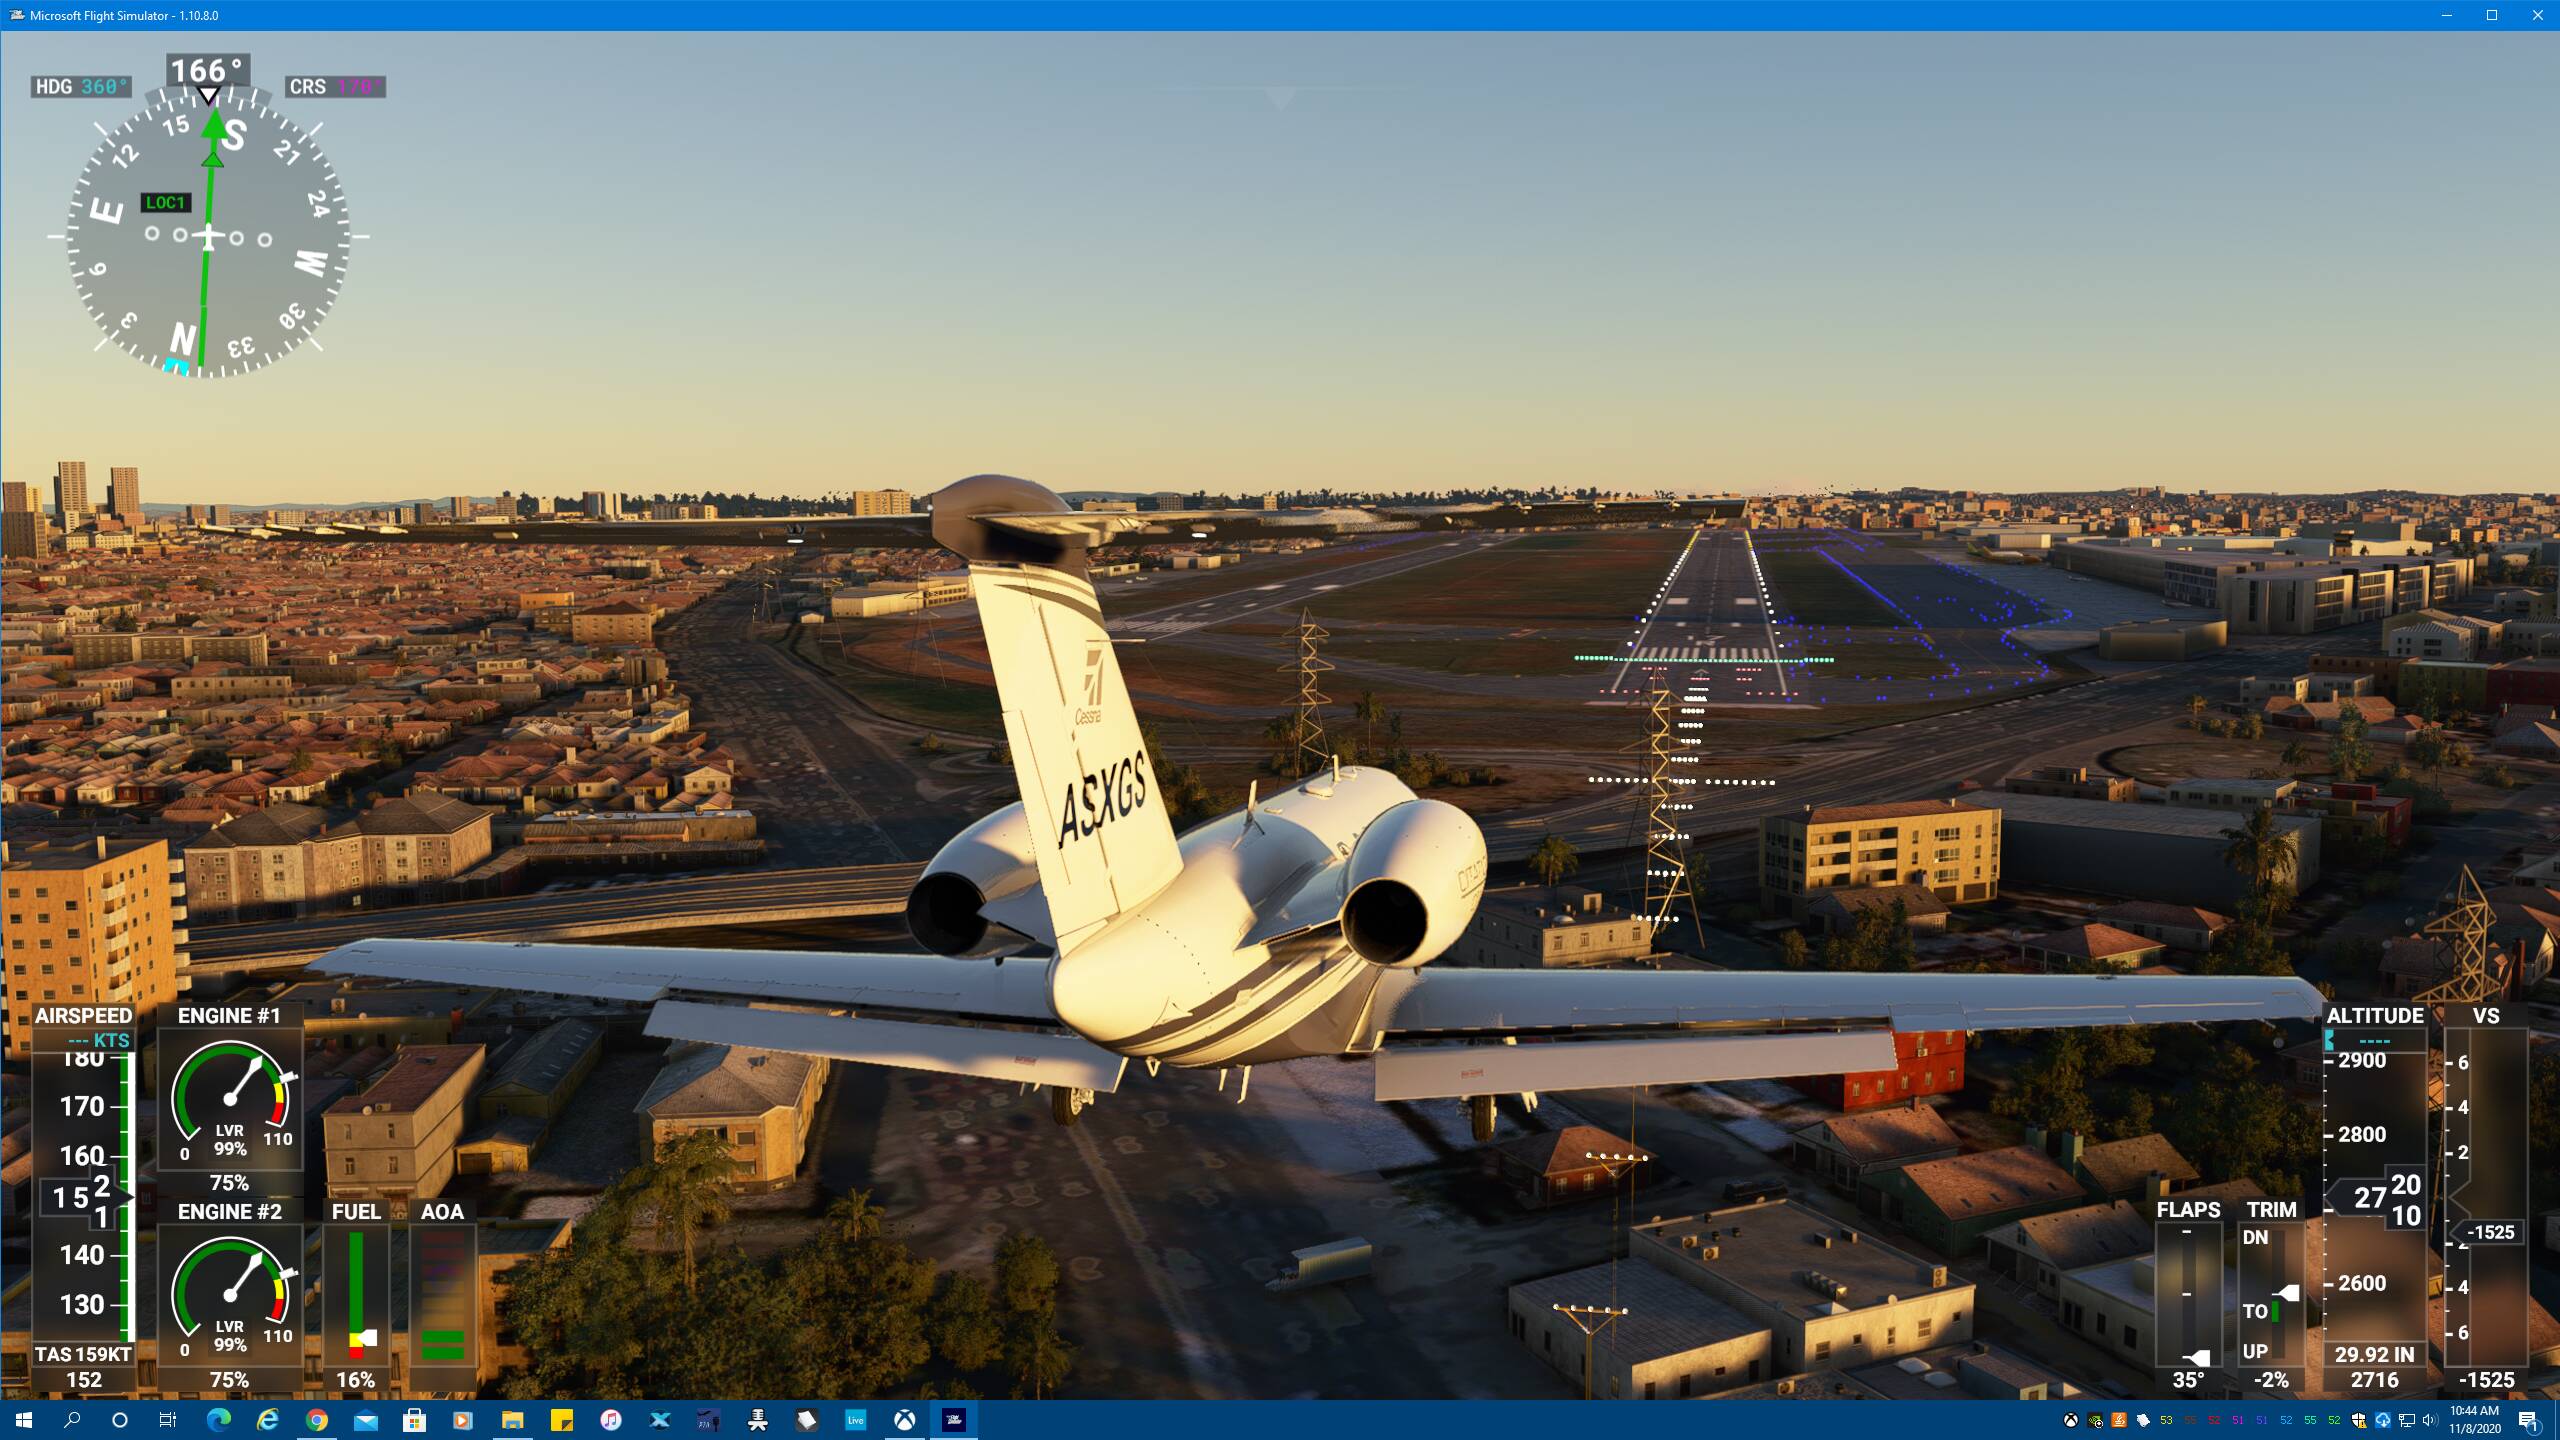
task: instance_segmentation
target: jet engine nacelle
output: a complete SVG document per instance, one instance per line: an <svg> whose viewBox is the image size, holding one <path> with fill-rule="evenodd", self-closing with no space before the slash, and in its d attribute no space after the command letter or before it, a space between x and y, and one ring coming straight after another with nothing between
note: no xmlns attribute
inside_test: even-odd
<svg viewBox="0 0 2560 1440"><path fill-rule="evenodd" d="M1384 810L1359 836L1348 863L1347 894L1341 917L1342 934L1355 953L1371 963L1396 968L1417 967L1443 954L1464 931L1481 898L1488 866L1483 834L1471 816L1444 801L1415 799Z"/></svg>
<svg viewBox="0 0 2560 1440"><path fill-rule="evenodd" d="M981 912L988 902L1016 892L1037 881L1037 871L1032 838L1022 805L1017 802L979 819L940 848L909 895L904 917L914 939L928 950L947 955L961 955L976 948L985 940L990 923Z"/></svg>

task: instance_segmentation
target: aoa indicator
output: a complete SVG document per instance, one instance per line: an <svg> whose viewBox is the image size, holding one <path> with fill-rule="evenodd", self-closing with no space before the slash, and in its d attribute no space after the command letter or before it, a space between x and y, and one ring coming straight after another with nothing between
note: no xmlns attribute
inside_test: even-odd
<svg viewBox="0 0 2560 1440"><path fill-rule="evenodd" d="M310 341L341 291L354 238L340 181L312 134L273 109L268 93L245 85L185 84L157 90L147 107L104 136L76 183L63 234L76 290L104 336L92 351L112 345L168 377L220 378L261 370Z"/></svg>

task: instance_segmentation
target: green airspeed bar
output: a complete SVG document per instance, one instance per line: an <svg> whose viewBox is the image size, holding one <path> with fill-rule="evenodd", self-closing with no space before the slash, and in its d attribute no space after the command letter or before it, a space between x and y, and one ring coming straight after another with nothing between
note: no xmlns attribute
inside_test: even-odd
<svg viewBox="0 0 2560 1440"><path fill-rule="evenodd" d="M30 1232L32 1265L28 1377L36 1391L74 1395L130 1393L136 1381L138 1317L150 1296L137 1290L139 1132L139 1058L135 1011L129 1006L38 1006L32 1007L28 1057L34 1103Z"/></svg>

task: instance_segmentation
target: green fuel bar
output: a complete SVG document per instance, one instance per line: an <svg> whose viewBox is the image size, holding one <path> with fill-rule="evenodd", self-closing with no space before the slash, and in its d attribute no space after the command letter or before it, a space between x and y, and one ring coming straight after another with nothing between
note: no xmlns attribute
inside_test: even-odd
<svg viewBox="0 0 2560 1440"><path fill-rule="evenodd" d="M365 1359L362 1318L364 1314L364 1264L365 1232L351 1227L348 1231L347 1272L348 1278L346 1312L349 1328L347 1343L350 1361Z"/></svg>
<svg viewBox="0 0 2560 1440"><path fill-rule="evenodd" d="M467 1361L464 1332L451 1330L430 1330L423 1332L422 1354L427 1360L459 1363Z"/></svg>

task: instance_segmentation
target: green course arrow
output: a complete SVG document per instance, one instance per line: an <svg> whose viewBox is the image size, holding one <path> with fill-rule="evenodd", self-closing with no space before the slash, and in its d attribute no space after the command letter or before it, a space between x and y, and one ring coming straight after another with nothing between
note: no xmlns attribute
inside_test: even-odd
<svg viewBox="0 0 2560 1440"><path fill-rule="evenodd" d="M219 170L225 165L219 154L220 145L228 130L219 110L209 111L207 126L208 152L201 166L207 170L204 216L206 234L210 235L213 216L215 188ZM199 374L203 367L208 336L210 263L211 249L208 243L200 256L199 305L199 331L195 365Z"/></svg>

